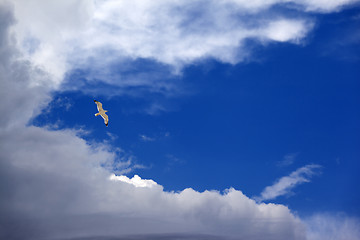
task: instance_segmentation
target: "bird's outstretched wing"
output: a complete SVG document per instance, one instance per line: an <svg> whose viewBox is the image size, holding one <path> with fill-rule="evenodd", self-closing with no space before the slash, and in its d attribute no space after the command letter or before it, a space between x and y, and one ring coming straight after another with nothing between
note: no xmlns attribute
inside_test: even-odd
<svg viewBox="0 0 360 240"><path fill-rule="evenodd" d="M101 112L99 111L103 111L102 104L102 103L96 100L93 101L96 103L98 111Z"/></svg>
<svg viewBox="0 0 360 240"><path fill-rule="evenodd" d="M104 113L102 113L101 116L104 120L105 125L108 126L108 120L109 122L108 118L108 115L107 115Z"/></svg>
<svg viewBox="0 0 360 240"><path fill-rule="evenodd" d="M100 115L104 120L105 125L108 126L108 117L105 112L107 112L107 110L105 110L102 108L102 104L96 100L94 100L95 104L96 102L97 108L99 112L94 115L96 116Z"/></svg>

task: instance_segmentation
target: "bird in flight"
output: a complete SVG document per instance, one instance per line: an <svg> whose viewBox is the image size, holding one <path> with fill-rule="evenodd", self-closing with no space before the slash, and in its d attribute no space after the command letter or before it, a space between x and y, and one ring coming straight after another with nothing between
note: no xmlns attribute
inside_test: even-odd
<svg viewBox="0 0 360 240"><path fill-rule="evenodd" d="M94 100L94 101L97 106L97 108L99 112L94 115L96 116L100 115L104 120L105 125L108 126L108 116L106 114L107 110L104 110L102 107L102 103L98 102L100 101Z"/></svg>

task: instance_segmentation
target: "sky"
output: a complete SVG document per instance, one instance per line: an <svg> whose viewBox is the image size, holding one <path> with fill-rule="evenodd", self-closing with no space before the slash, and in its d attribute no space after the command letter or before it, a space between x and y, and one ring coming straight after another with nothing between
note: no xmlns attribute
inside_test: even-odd
<svg viewBox="0 0 360 240"><path fill-rule="evenodd" d="M0 127L0 239L29 239L80 240L101 239L196 239L253 240L257 239L332 240L360 240L360 193L359 189L360 151L360 0L258 0L254 1L232 0L155 1L75 0L54 1L36 0L0 0L0 92L2 97ZM108 128L100 116L93 116L97 111L94 99L101 101L109 117Z"/></svg>

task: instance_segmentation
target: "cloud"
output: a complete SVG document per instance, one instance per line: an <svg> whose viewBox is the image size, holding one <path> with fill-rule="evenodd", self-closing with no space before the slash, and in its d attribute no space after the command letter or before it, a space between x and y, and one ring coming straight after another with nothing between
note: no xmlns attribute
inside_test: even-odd
<svg viewBox="0 0 360 240"><path fill-rule="evenodd" d="M142 141L147 142L155 141L155 138L152 138L147 136L143 134L141 134L140 137Z"/></svg>
<svg viewBox="0 0 360 240"><path fill-rule="evenodd" d="M254 239L264 235L278 239L303 239L300 220L285 206L272 204L258 204L235 189L229 189L223 194L213 191L198 192L190 188L177 192L165 192L162 187L151 180L145 180L135 177L124 182L125 176L118 177L116 181L110 180L112 173L106 168L101 167L102 163L115 160L116 155L101 146L97 147L89 145L71 131L50 131L36 127L21 127L1 133L1 198L1 221L10 224L8 219L10 215L18 225L16 229L5 229L0 237L11 239L67 238L79 236L119 236L137 234L161 234L177 232L181 233L214 234L226 237L239 236ZM137 187L144 183L152 188Z"/></svg>
<svg viewBox="0 0 360 240"><path fill-rule="evenodd" d="M142 96L146 93L159 93L168 96L179 96L187 91L178 77L184 67L200 63L205 59L213 59L225 63L234 64L254 59L249 42L264 45L287 42L295 44L302 44L313 27L315 22L313 13L324 13L338 11L347 6L360 1L356 0L311 1L307 0L259 0L253 1L233 0L211 1L195 0L190 3L185 1L147 0L134 0L130 3L112 0L100 1L81 0L77 1L69 0L54 2L45 2L41 0L17 0L13 2L15 16L17 23L12 29L17 38L17 47L22 50L26 59L51 76L47 81L55 88L62 90L78 90L94 95L94 86L100 87L109 95L121 95ZM162 105L158 103L148 110L149 114L165 110ZM296 18L292 13L297 11ZM281 7L281 11L276 8Z"/></svg>
<svg viewBox="0 0 360 240"><path fill-rule="evenodd" d="M4 128L12 127L18 125L23 125L27 124L28 120L40 113L41 108L47 104L50 100L50 98L46 92L52 88L47 83L48 74L37 67L33 65L29 61L20 59L21 53L16 47L16 41L12 36L10 26L14 24L16 20L12 14L13 7L9 4L1 3L0 14L1 19L0 28L0 34L1 38L0 47L0 62L1 66L0 70L1 84L0 92L1 96L4 96L0 108L1 112L7 112L0 118L0 126Z"/></svg>
<svg viewBox="0 0 360 240"><path fill-rule="evenodd" d="M279 166L288 166L293 164L299 154L300 153L289 153L291 154L286 154L283 158L283 159L276 164Z"/></svg>
<svg viewBox="0 0 360 240"><path fill-rule="evenodd" d="M318 174L314 171L322 167L319 165L311 164L303 167L299 168L288 176L283 177L276 181L273 185L269 186L268 186L262 191L260 196L255 198L257 199L255 200L261 201L274 199L280 196L286 195L286 194L290 193L293 188L302 183L309 182L310 182L310 177L311 177L316 174Z"/></svg>
<svg viewBox="0 0 360 240"><path fill-rule="evenodd" d="M302 5L307 11L318 12L328 13L331 12L338 11L345 7L359 2L358 0L330 0L332 1L324 0L313 1L311 0L296 0L294 1L290 1L288 2L293 2L297 4Z"/></svg>
<svg viewBox="0 0 360 240"><path fill-rule="evenodd" d="M134 175L133 178L129 179L129 178L123 175L119 176L117 176L114 174L112 174L109 179L115 181L121 181L130 184L134 185L136 187L148 187L150 188L154 186L158 185L156 182L150 179L140 179L142 178L137 175Z"/></svg>
<svg viewBox="0 0 360 240"><path fill-rule="evenodd" d="M186 162L186 161L175 156L171 154L166 154L165 157L167 158L167 162L165 170L168 171L170 171L172 169L176 166L184 165Z"/></svg>
<svg viewBox="0 0 360 240"><path fill-rule="evenodd" d="M274 41L283 42L300 42L311 28L312 28L311 24L304 21L284 19L280 19L280 20L270 22L268 26L264 31L264 36L268 39L270 39Z"/></svg>
<svg viewBox="0 0 360 240"><path fill-rule="evenodd" d="M360 219L355 217L350 217L340 213L336 214L328 214L322 213L320 214L316 214L304 220L306 224L307 228L307 240L337 240L356 239L360 239Z"/></svg>
<svg viewBox="0 0 360 240"><path fill-rule="evenodd" d="M306 11L337 11L339 8L356 1L294 1L266 0L250 1L229 0L217 1L196 0L190 3L185 1L152 1L135 0L130 3L112 0L102 1L73 1L69 0L53 3L45 3L40 0L32 0L26 1L18 0L13 3L17 23L13 30L18 39L18 47L22 49L27 59L52 76L50 83L55 87L64 86L68 89L75 89L89 92L93 91L89 85L100 83L107 86L106 90L115 94L133 94L137 91L147 91L165 94L182 94L181 83L173 74L179 73L184 66L202 61L209 58L225 63L235 64L253 57L246 42L253 41L262 44L277 42L301 43L315 24ZM275 11L273 6L281 6L292 11L295 5L299 15L295 18L285 11ZM67 82L62 81L65 75Z"/></svg>

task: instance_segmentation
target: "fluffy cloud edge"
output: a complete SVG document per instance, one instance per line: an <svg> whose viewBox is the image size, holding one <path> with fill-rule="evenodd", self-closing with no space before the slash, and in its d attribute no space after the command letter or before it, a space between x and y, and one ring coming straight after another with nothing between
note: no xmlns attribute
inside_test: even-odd
<svg viewBox="0 0 360 240"><path fill-rule="evenodd" d="M115 181L119 181L134 185L136 187L146 187L151 188L159 184L156 183L156 182L150 179L143 179L137 175L134 175L131 179L124 175L116 176L115 174L111 174L109 178L110 180Z"/></svg>

